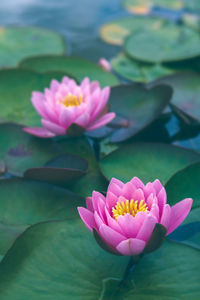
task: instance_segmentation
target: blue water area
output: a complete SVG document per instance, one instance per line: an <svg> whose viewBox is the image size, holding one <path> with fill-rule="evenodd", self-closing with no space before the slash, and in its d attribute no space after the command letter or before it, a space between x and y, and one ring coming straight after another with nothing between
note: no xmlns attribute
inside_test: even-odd
<svg viewBox="0 0 200 300"><path fill-rule="evenodd" d="M121 4L121 0L8 0L0 0L0 25L2 26L6 25L31 26L43 27L61 33L66 39L69 54L80 56L96 61L101 57L105 57L109 58L119 51L117 47L110 46L103 42L101 40L99 36L99 28L104 23L121 16L128 15L123 8Z"/></svg>

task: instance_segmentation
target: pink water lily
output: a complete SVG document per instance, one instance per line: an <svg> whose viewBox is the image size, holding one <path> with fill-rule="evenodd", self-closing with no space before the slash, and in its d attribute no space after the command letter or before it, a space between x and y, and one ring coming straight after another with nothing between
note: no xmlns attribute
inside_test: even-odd
<svg viewBox="0 0 200 300"><path fill-rule="evenodd" d="M72 124L76 124L88 131L97 129L107 124L115 117L115 113L111 112L109 114L107 104L110 93L110 88L106 87L102 89L97 81L90 82L89 78L85 78L79 86L72 78L64 77L61 83L55 80L51 80L50 88L45 89L44 93L38 92L33 92L31 101L34 107L42 118L41 122L43 127L24 128L24 131L37 136L45 138L49 137L53 137L57 135L65 135Z"/></svg>
<svg viewBox="0 0 200 300"><path fill-rule="evenodd" d="M135 177L133 179L125 184L119 180L113 178L110 183L105 197L100 193L95 191L92 193L92 197L86 198L86 204L87 208L79 207L78 210L81 218L90 231L96 230L107 245L113 251L121 255L132 256L142 253L150 238L157 222L161 224L166 228L166 236L172 232L181 224L188 214L191 208L193 200L188 198L181 201L171 207L167 202L167 198L165 189L158 179L145 185L142 182L139 178Z"/></svg>

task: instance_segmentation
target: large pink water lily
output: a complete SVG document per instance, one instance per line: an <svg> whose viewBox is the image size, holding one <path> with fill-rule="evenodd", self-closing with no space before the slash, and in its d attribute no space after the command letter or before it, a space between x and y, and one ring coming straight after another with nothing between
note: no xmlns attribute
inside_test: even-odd
<svg viewBox="0 0 200 300"><path fill-rule="evenodd" d="M188 198L181 201L171 207L167 203L167 198L165 189L157 178L153 183L150 182L144 185L139 178L135 177L133 179L125 184L119 180L113 178L110 183L105 197L100 193L95 191L92 193L92 197L87 198L86 201L87 208L79 207L78 210L81 218L90 231L96 230L107 245L113 251L122 255L133 256L142 253L150 238L157 222L161 224L166 228L166 236L172 232L181 224L188 214L192 205L192 199Z"/></svg>
<svg viewBox="0 0 200 300"><path fill-rule="evenodd" d="M64 77L61 83L55 80L52 80L50 87L45 89L44 93L38 92L32 92L32 104L42 118L41 122L43 127L24 128L24 131L37 136L45 138L49 137L53 137L57 135L65 135L68 129L72 124L76 124L82 127L86 130L89 131L97 129L107 124L115 117L115 113L112 112L108 113L107 103L110 95L110 88L106 87L102 89L97 81L90 82L89 78L85 78L79 86L72 78Z"/></svg>

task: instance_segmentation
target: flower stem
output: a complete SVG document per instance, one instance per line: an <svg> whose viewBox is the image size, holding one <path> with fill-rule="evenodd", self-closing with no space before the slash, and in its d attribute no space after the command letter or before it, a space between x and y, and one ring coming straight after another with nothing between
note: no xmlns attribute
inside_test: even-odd
<svg viewBox="0 0 200 300"><path fill-rule="evenodd" d="M128 277L132 272L137 264L140 260L143 255L140 255L136 256L131 256L128 263L124 273L124 275L121 281L120 282L120 286L126 281Z"/></svg>

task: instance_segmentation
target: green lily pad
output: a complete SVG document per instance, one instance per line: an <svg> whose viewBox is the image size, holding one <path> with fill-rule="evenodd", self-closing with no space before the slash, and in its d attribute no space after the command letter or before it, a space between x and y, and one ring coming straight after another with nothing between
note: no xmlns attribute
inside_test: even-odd
<svg viewBox="0 0 200 300"><path fill-rule="evenodd" d="M72 75L80 81L87 77L88 77L92 80L98 80L102 87L107 85L111 86L115 85L119 83L118 79L112 73L105 71L99 66L91 62L81 58L68 56L39 56L37 57L29 58L21 62L20 67L27 68L39 72L56 71L60 71L65 72Z"/></svg>
<svg viewBox="0 0 200 300"><path fill-rule="evenodd" d="M101 174L100 170L99 165L89 143L84 136L79 138L75 138L65 139L58 142L59 145L67 155L76 155L88 161L88 165L89 164L87 173L77 180L76 180L65 186L73 192L85 197L91 196L93 190L101 191L105 191L107 188L107 182L103 175Z"/></svg>
<svg viewBox="0 0 200 300"><path fill-rule="evenodd" d="M168 84L172 87L174 91L173 96L171 102L180 109L184 111L186 113L191 117L199 122L200 120L200 75L197 73L180 73L175 75L169 76L160 80L159 82L163 83Z"/></svg>
<svg viewBox="0 0 200 300"><path fill-rule="evenodd" d="M191 198L194 200L192 208L200 208L200 194L199 189L200 167L200 163L196 163L189 166L175 174L169 180L166 185L166 188L168 197L168 201L170 205L172 205L179 201L180 201L186 198ZM200 215L199 217L199 222L200 220Z"/></svg>
<svg viewBox="0 0 200 300"><path fill-rule="evenodd" d="M135 59L140 60L146 62L155 63L175 61L192 58L200 55L200 37L199 33L191 28L184 26L180 26L173 24L169 23L165 23L160 27L150 27L139 30L136 32L134 31L127 39L125 43L125 50L129 55Z"/></svg>
<svg viewBox="0 0 200 300"><path fill-rule="evenodd" d="M199 252L187 247L167 242L157 251L144 257L136 266L130 277L122 283L121 283L129 258L125 257L117 257L106 252L99 247L91 234L80 221L74 220L59 222L51 222L40 224L33 226L27 230L20 236L0 264L0 289L2 299L9 300L17 300L34 299L41 300L45 299L76 300L97 299L106 300L139 299L163 299L171 297L187 299L188 295L192 299L198 299L200 295L199 288Z"/></svg>
<svg viewBox="0 0 200 300"><path fill-rule="evenodd" d="M8 179L6 180L0 180L1 199L0 202L1 211L0 220L0 251L1 255L5 253L19 234L25 230L29 226L36 223L49 220L63 220L67 218L73 218L78 216L76 207L84 203L83 198L72 193L64 189L40 182L21 179Z"/></svg>
<svg viewBox="0 0 200 300"><path fill-rule="evenodd" d="M28 70L16 69L10 69L6 70L0 71L0 104L1 108L0 115L0 122L13 122L28 126L36 126L40 125L41 118L36 111L33 106L31 102L31 97L32 91L43 91L47 86L48 88L52 79L56 79L60 80L65 74L62 72L49 72L45 74L40 74L33 71Z"/></svg>
<svg viewBox="0 0 200 300"><path fill-rule="evenodd" d="M175 173L190 164L195 162L200 161L200 155L195 152L191 150L187 150L179 147L166 144L150 143L133 143L122 147L103 158L100 164L103 173L109 180L114 177L123 181L126 182L135 176L139 177L145 184L150 181L154 181L157 177L162 183L166 183L169 178Z"/></svg>
<svg viewBox="0 0 200 300"><path fill-rule="evenodd" d="M184 0L124 0L123 3L123 7L124 5L125 9L132 13L137 14L147 14L151 12L154 7L158 7L163 9L180 10L184 8L185 4Z"/></svg>
<svg viewBox="0 0 200 300"><path fill-rule="evenodd" d="M126 79L136 82L140 82L147 83L155 80L167 75L173 74L176 71L160 64L148 64L140 62L137 61L129 57L124 53L120 53L118 56L112 59L111 64L114 71Z"/></svg>
<svg viewBox="0 0 200 300"><path fill-rule="evenodd" d="M21 129L24 127L11 124L1 124L0 127L1 147L0 148L0 160L4 160L7 171L12 174L18 176L22 176L25 171L29 168L39 167L44 165L46 162L62 153L62 149L55 143L49 139L40 139L26 133Z"/></svg>
<svg viewBox="0 0 200 300"><path fill-rule="evenodd" d="M25 171L24 176L26 178L30 179L37 180L54 184L59 185L64 187L68 184L72 183L76 180L80 178L82 176L86 174L88 167L88 162L85 160L77 156L71 155L62 155L52 160L47 162L44 167L42 167L32 168Z"/></svg>
<svg viewBox="0 0 200 300"><path fill-rule="evenodd" d="M66 49L64 40L59 34L45 29L28 27L0 27L0 68L11 67L15 67L21 60L27 57L35 55L50 54L61 54L65 53Z"/></svg>
<svg viewBox="0 0 200 300"><path fill-rule="evenodd" d="M124 127L121 128L113 133L110 138L110 142L120 142L127 139L131 137L140 131L145 127L151 123L159 116L169 103L172 95L172 90L169 86L163 85L159 85L151 89L147 89L139 85L120 85L111 89L111 96L109 102L110 106L110 110L116 112L117 117L124 120Z"/></svg>
<svg viewBox="0 0 200 300"><path fill-rule="evenodd" d="M106 42L110 44L121 46L124 42L125 40L133 31L136 32L139 30L149 28L161 28L164 21L162 19L155 17L139 17L135 16L133 17L124 17L113 21L103 25L100 30L100 35L102 39Z"/></svg>

